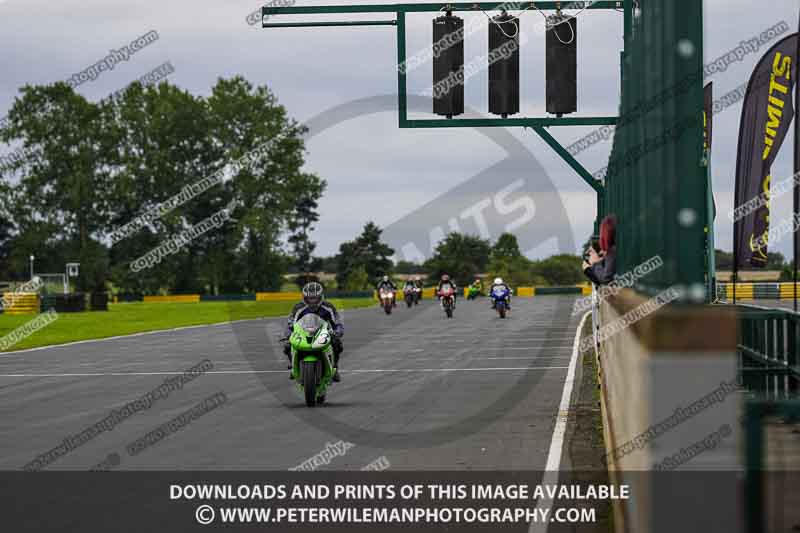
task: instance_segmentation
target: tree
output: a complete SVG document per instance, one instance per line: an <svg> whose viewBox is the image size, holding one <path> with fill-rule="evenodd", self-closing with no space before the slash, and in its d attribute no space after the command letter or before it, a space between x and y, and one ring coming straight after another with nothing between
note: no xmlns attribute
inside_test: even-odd
<svg viewBox="0 0 800 533"><path fill-rule="evenodd" d="M11 163L9 171L21 176L15 188L18 200L12 209L14 218L25 233L20 240L28 243L29 252L54 264L43 264L52 272L63 272L65 257L51 253L56 247L73 259L77 258L83 263L77 283L79 290L96 289L98 278L106 279L107 251L103 246L97 247L98 241L108 228L111 214L110 187L113 171L114 137L109 135L107 105L90 103L64 83L60 82L49 86L24 86L9 113L9 126L0 132L0 137L4 142L17 141L23 145L27 157ZM36 242L31 239L32 235L48 236Z"/></svg>
<svg viewBox="0 0 800 533"><path fill-rule="evenodd" d="M218 80L208 97L196 96L167 83L145 88L136 82L121 93L93 104L64 84L23 88L9 113L9 125L0 131L2 141L22 143L28 156L0 169L0 179L10 174L21 177L8 193L14 197L8 218L15 221L14 245L7 260L10 271L27 271L27 256L34 252L38 271L62 272L66 261L81 261L80 290L102 289L108 279L125 292L209 292L277 289L289 260L281 248L286 232L309 235L312 213L326 185L317 175L301 172L304 162L304 127L289 117L266 86L255 87L241 77ZM224 222L181 246L148 270L131 272L131 262L222 211L230 215ZM116 243L110 242L109 233L157 207L202 179L223 176L217 183L172 205L139 230ZM262 154L249 165L234 164L255 150ZM297 244L308 258L314 247L301 237Z"/></svg>
<svg viewBox="0 0 800 533"><path fill-rule="evenodd" d="M494 259L504 258L511 259L517 258L522 256L519 247L517 239L515 235L508 233L502 233L491 250L491 258Z"/></svg>
<svg viewBox="0 0 800 533"><path fill-rule="evenodd" d="M732 270L733 262L733 258L731 253L719 249L715 249L715 261L716 269L726 271Z"/></svg>
<svg viewBox="0 0 800 533"><path fill-rule="evenodd" d="M425 272L425 270L423 266L419 264L408 261L401 260L397 262L395 266L394 271L399 274L421 274Z"/></svg>
<svg viewBox="0 0 800 533"><path fill-rule="evenodd" d="M332 273L337 271L337 255L328 256L319 258L316 259L319 261L318 268L319 271L328 273Z"/></svg>
<svg viewBox="0 0 800 533"><path fill-rule="evenodd" d="M716 248L715 253L715 262L716 270L721 271L733 271L733 254ZM791 269L791 265L787 263L785 257L780 252L767 252L767 263L764 268L767 270L782 270L788 265ZM753 270L750 268L743 268L742 270Z"/></svg>
<svg viewBox="0 0 800 533"><path fill-rule="evenodd" d="M313 257L313 252L317 245L310 238L310 233L313 229L313 224L319 220L319 216L317 212L318 204L314 197L305 195L298 200L288 222L288 227L291 233L288 239L293 248L294 266L300 274L296 279L297 285L302 286L309 280L308 274L320 267L321 261Z"/></svg>
<svg viewBox="0 0 800 533"><path fill-rule="evenodd" d="M484 240L476 236L462 234L455 232L451 232L437 246L432 257L425 262L425 268L430 275L437 279L444 273L448 274L460 285L465 285L471 282L475 275L485 271L488 265L491 248L489 240Z"/></svg>
<svg viewBox="0 0 800 533"><path fill-rule="evenodd" d="M7 200L0 205L0 280L9 280L13 277L10 262L12 252L14 245L14 236L16 228L8 211L8 205L7 203L10 199L10 188L0 176L0 198Z"/></svg>
<svg viewBox="0 0 800 533"><path fill-rule="evenodd" d="M767 252L767 263L765 267L768 270L782 270L787 263L784 256L778 252Z"/></svg>
<svg viewBox="0 0 800 533"><path fill-rule="evenodd" d="M348 241L341 244L339 253L337 257L336 279L339 286L346 286L351 273L355 270L362 267L367 274L368 278L373 281L384 275L390 274L393 264L389 258L394 254L394 250L380 240L382 231L379 227L372 222L368 222L364 227L361 234L353 241Z"/></svg>
<svg viewBox="0 0 800 533"><path fill-rule="evenodd" d="M11 278L10 259L13 246L13 233L14 227L9 219L0 214L0 279L7 280Z"/></svg>
<svg viewBox="0 0 800 533"><path fill-rule="evenodd" d="M371 286L370 278L364 266L362 264L350 272L345 283L344 288L345 291L363 291L369 289Z"/></svg>
<svg viewBox="0 0 800 533"><path fill-rule="evenodd" d="M582 261L581 257L568 254L560 254L538 261L533 262L531 268L533 274L540 276L549 284L559 286L572 285L586 281L581 269Z"/></svg>
<svg viewBox="0 0 800 533"><path fill-rule="evenodd" d="M492 247L490 255L490 262L488 268L492 278L500 277L506 282L513 286L528 285L533 281L533 275L531 269L531 262L521 255L516 237L512 234L508 233L503 233Z"/></svg>

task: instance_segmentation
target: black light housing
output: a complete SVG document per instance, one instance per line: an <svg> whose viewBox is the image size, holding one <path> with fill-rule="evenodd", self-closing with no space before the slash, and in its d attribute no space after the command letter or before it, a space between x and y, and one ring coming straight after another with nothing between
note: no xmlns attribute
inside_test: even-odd
<svg viewBox="0 0 800 533"><path fill-rule="evenodd" d="M464 75L463 70L464 62L463 19L449 14L433 19L433 112L437 115L442 115L450 118L464 113Z"/></svg>
<svg viewBox="0 0 800 533"><path fill-rule="evenodd" d="M559 116L577 111L577 18L560 15L550 15L547 20L546 43L546 112Z"/></svg>
<svg viewBox="0 0 800 533"><path fill-rule="evenodd" d="M518 18L504 13L493 18L489 26L489 112L504 117L514 114L519 112L520 101L519 80L519 44L520 22Z"/></svg>

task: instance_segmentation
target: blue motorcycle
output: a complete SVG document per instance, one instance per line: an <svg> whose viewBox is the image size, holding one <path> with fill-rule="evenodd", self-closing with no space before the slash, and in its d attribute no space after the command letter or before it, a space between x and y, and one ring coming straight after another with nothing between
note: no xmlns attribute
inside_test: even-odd
<svg viewBox="0 0 800 533"><path fill-rule="evenodd" d="M497 311L500 318L505 318L509 309L510 290L506 287L499 286L492 289L491 296L493 303L493 308Z"/></svg>

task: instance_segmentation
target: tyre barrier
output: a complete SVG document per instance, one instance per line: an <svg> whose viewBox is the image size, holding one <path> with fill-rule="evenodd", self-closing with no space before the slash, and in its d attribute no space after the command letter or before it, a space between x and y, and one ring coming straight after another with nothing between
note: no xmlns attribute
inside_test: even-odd
<svg viewBox="0 0 800 533"><path fill-rule="evenodd" d="M256 301L256 294L226 294L216 295L204 294L200 296L200 302L211 301Z"/></svg>
<svg viewBox="0 0 800 533"><path fill-rule="evenodd" d="M102 292L100 293L96 292L90 294L90 311L108 311L109 296L108 293Z"/></svg>
<svg viewBox="0 0 800 533"><path fill-rule="evenodd" d="M43 295L41 298L41 312L45 312L53 310L59 313L65 313L82 312L87 310L87 299L85 293L70 293L68 294L59 294Z"/></svg>
<svg viewBox="0 0 800 533"><path fill-rule="evenodd" d="M144 303L196 303L200 301L200 294L189 294L187 295L170 295L148 296L144 296L143 299Z"/></svg>
<svg viewBox="0 0 800 533"><path fill-rule="evenodd" d="M736 299L765 299L782 300L793 299L795 290L791 282L780 283L774 282L766 282L762 283L737 283L735 287L735 295ZM733 300L734 296L734 284L730 283L717 283L717 298L722 299ZM800 283L797 283L797 290L798 297L800 297Z"/></svg>
<svg viewBox="0 0 800 533"><path fill-rule="evenodd" d="M0 307L0 312L4 312L9 315L28 314L34 314L39 312L40 305L38 293L23 293L7 292L2 295L8 307L4 308Z"/></svg>

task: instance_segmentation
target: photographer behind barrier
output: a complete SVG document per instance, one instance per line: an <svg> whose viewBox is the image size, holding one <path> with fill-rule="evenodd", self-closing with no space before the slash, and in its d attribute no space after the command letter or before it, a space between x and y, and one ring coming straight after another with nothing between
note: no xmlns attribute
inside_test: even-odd
<svg viewBox="0 0 800 533"><path fill-rule="evenodd" d="M616 249L615 240L616 218L613 214L603 219L600 226L599 251L596 250L594 245L590 246L584 254L584 261L582 265L582 270L589 280L596 285L606 285L614 280L616 272Z"/></svg>

